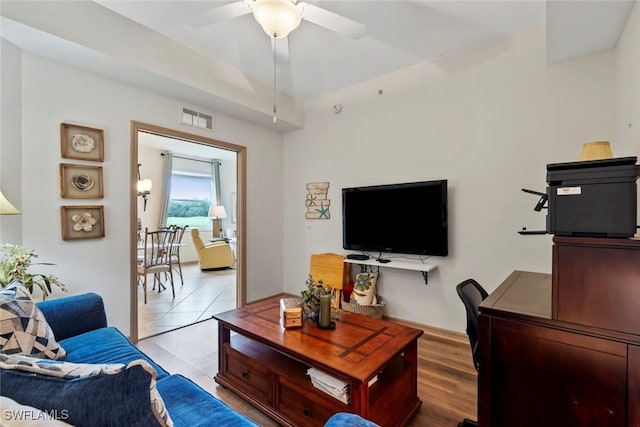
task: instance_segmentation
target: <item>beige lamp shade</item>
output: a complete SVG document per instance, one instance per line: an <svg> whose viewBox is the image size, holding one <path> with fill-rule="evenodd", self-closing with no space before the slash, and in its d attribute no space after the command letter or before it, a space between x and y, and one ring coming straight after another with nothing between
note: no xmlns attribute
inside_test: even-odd
<svg viewBox="0 0 640 427"><path fill-rule="evenodd" d="M5 197L0 190L0 215L11 215L20 214L20 211L13 206Z"/></svg>
<svg viewBox="0 0 640 427"><path fill-rule="evenodd" d="M583 148L578 160L580 161L595 160L613 158L612 151L610 146L610 142L606 141L597 141L595 142L589 142L584 144Z"/></svg>
<svg viewBox="0 0 640 427"><path fill-rule="evenodd" d="M225 219L227 217L225 208L221 205L217 205L215 206L211 206L209 211L208 213L208 217L213 218L221 219Z"/></svg>

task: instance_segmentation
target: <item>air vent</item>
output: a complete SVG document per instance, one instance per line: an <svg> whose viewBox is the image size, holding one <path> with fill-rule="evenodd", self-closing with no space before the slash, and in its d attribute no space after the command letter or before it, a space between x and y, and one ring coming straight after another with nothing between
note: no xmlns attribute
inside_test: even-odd
<svg viewBox="0 0 640 427"><path fill-rule="evenodd" d="M184 107L181 110L181 123L186 125L193 126L199 128L208 130L213 131L213 115L208 113L199 112L193 109Z"/></svg>

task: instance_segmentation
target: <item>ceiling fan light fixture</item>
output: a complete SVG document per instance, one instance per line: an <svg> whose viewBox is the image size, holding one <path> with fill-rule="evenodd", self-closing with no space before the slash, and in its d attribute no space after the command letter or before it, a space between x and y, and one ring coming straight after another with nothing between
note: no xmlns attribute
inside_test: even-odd
<svg viewBox="0 0 640 427"><path fill-rule="evenodd" d="M301 12L291 0L255 0L252 9L253 14L255 18L269 36L278 39L287 37L289 33L298 27L301 21Z"/></svg>

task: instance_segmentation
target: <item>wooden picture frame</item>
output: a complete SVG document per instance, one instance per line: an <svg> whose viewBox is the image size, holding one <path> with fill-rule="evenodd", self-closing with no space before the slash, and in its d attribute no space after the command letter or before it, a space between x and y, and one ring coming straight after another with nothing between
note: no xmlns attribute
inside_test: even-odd
<svg viewBox="0 0 640 427"><path fill-rule="evenodd" d="M99 162L104 162L104 131L100 129L66 123L61 123L61 154L63 158Z"/></svg>
<svg viewBox="0 0 640 427"><path fill-rule="evenodd" d="M73 199L101 199L104 197L103 184L103 170L101 166L70 164L61 163L60 166L60 192L62 198Z"/></svg>
<svg viewBox="0 0 640 427"><path fill-rule="evenodd" d="M103 206L61 206L61 218L62 240L72 240L101 238L105 237L104 218L104 210Z"/></svg>

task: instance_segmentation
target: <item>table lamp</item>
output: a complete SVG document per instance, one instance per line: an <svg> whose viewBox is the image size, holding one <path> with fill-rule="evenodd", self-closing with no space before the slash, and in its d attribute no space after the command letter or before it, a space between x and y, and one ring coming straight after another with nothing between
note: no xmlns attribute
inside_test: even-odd
<svg viewBox="0 0 640 427"><path fill-rule="evenodd" d="M221 220L226 218L227 216L224 206L220 205L212 205L209 210L208 217L212 219L213 223L212 230L212 235L214 238L217 237L223 238L222 222Z"/></svg>
<svg viewBox="0 0 640 427"><path fill-rule="evenodd" d="M20 211L13 206L5 197L0 190L0 215L15 215L20 214Z"/></svg>

